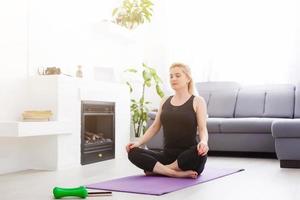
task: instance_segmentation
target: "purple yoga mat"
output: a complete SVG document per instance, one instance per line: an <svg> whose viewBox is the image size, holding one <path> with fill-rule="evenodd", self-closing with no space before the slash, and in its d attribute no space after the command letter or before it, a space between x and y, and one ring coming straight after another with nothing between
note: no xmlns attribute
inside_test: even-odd
<svg viewBox="0 0 300 200"><path fill-rule="evenodd" d="M209 168L205 168L201 175L196 179L182 178L173 178L162 176L152 176L138 175L125 177L111 180L97 183L85 186L90 189L95 189L113 191L123 192L144 194L155 195L162 195L174 191L205 182L226 176L238 172L243 171L243 169L223 169Z"/></svg>

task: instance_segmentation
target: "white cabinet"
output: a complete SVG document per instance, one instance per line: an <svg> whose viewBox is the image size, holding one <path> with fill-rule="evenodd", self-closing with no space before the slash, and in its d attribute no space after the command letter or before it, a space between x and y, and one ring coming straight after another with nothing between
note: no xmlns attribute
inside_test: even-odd
<svg viewBox="0 0 300 200"><path fill-rule="evenodd" d="M130 103L129 92L127 86L122 84L105 82L84 80L61 75L51 75L49 76L40 76L30 77L28 82L28 104L27 109L42 109L51 110L54 114L51 121L45 122L25 122L11 121L5 122L0 120L0 174L15 171L30 169L39 169L48 170L63 169L73 167L80 166L81 123L81 101L100 101L115 102L115 125L116 159L126 155L125 146L129 141L130 131Z"/></svg>

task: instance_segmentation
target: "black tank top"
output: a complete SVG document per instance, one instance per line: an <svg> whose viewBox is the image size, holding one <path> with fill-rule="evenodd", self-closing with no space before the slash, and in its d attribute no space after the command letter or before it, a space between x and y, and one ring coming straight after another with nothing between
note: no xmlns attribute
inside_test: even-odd
<svg viewBox="0 0 300 200"><path fill-rule="evenodd" d="M170 101L173 96L169 97L163 105L161 115L160 117L164 135L164 149L180 149L182 150L190 148L192 146L197 144L196 138L197 128L197 121L196 114L193 107L193 100L195 96L193 94L183 105L177 106L172 105Z"/></svg>

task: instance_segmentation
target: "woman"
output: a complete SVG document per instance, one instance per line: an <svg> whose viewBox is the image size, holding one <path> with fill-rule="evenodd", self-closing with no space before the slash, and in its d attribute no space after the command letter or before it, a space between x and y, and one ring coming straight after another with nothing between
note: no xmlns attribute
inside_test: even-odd
<svg viewBox="0 0 300 200"><path fill-rule="evenodd" d="M189 67L181 63L174 63L170 68L170 81L172 88L176 94L162 101L153 124L149 127L143 136L136 143L129 143L126 147L129 160L135 165L145 171L146 175L158 174L173 177L183 177L196 178L203 170L207 159L208 145L208 134L206 126L206 116L207 116L205 100L201 97L193 95L194 89L191 74ZM161 126L163 127L164 137L164 148L163 152L156 152L140 148L138 147L148 142L159 130ZM200 142L197 145L196 135L198 129Z"/></svg>

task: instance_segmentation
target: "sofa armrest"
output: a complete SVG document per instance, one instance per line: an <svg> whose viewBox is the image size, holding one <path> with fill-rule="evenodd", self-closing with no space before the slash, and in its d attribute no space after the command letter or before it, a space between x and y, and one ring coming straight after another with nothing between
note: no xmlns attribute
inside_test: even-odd
<svg viewBox="0 0 300 200"><path fill-rule="evenodd" d="M281 119L279 120L275 120L272 124L271 131L272 129L272 134L274 138L300 138L300 119Z"/></svg>

